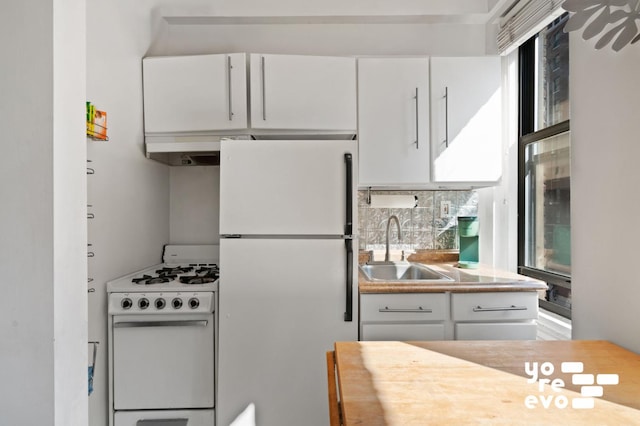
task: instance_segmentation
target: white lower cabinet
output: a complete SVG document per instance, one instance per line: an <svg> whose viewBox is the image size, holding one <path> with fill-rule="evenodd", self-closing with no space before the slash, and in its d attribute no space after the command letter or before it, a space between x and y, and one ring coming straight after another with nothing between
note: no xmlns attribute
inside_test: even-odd
<svg viewBox="0 0 640 426"><path fill-rule="evenodd" d="M489 293L455 293L451 295L451 314L454 324L454 339L459 340L535 340L537 333L538 301L537 292L491 292Z"/></svg>
<svg viewBox="0 0 640 426"><path fill-rule="evenodd" d="M398 293L394 294L363 294L360 299L361 303L360 340L444 340L446 335L445 323L449 315L448 308L448 295L444 293Z"/></svg>
<svg viewBox="0 0 640 426"><path fill-rule="evenodd" d="M511 340L535 340L537 333L538 301L537 292L480 292L476 293L403 293L381 294L360 294L360 340Z"/></svg>

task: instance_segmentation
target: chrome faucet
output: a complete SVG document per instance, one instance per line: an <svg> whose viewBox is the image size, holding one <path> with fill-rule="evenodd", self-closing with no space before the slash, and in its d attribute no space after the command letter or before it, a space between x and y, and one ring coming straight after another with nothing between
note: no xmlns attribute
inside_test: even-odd
<svg viewBox="0 0 640 426"><path fill-rule="evenodd" d="M386 245L385 258L385 262L389 262L390 260L390 256L389 249L390 245L389 240L389 233L390 227L392 220L395 220L397 226L398 234L398 241L402 241L402 235L399 220L397 216L395 215L391 215L388 220L386 230Z"/></svg>

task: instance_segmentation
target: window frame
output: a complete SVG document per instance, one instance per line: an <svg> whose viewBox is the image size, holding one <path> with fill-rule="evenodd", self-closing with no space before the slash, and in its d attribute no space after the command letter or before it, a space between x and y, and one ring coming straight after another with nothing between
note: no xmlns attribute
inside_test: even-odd
<svg viewBox="0 0 640 426"><path fill-rule="evenodd" d="M527 145L570 131L570 119L566 120L536 131L536 117L535 90L537 82L535 78L536 70L536 34L520 46L518 56L519 67L518 100L519 109L518 114L518 226L518 273L532 277L560 287L571 289L571 277L536 268L525 266L525 238L527 226L531 226L534 224L526 224L525 217L526 200L525 193L525 153ZM548 306L553 304L541 299L540 305L561 315L571 318L571 309L558 306Z"/></svg>

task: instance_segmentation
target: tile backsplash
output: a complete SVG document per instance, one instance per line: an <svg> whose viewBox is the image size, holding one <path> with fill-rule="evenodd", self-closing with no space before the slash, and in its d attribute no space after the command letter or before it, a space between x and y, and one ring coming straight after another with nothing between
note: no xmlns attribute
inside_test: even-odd
<svg viewBox="0 0 640 426"><path fill-rule="evenodd" d="M367 203L367 197L368 191L358 191L359 233L359 248L369 250L385 250L385 245L387 221L392 214L398 216L401 227L402 240L398 243L397 227L393 222L390 229L390 249L395 250L444 249L458 249L457 224L457 216L470 216L477 215L478 207L478 195L476 191L371 191L371 194L391 194L414 195L418 197L417 208L372 208ZM450 201L450 206L448 214L441 215L442 204Z"/></svg>

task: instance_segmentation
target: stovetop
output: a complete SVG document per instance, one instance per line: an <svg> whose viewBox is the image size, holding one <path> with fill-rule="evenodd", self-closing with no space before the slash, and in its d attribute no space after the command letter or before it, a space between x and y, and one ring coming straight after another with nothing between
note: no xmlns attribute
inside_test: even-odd
<svg viewBox="0 0 640 426"><path fill-rule="evenodd" d="M141 285L148 285L165 284L177 280L181 283L191 285L213 283L219 278L219 267L215 264L204 264L205 265L171 266L164 266L159 269L155 270L155 274L144 274L140 277L134 277L131 281L136 284Z"/></svg>
<svg viewBox="0 0 640 426"><path fill-rule="evenodd" d="M139 271L135 272L107 283L107 292L156 292L179 291L216 291L218 282L219 272L218 264L212 263L184 264L170 264L164 263Z"/></svg>
<svg viewBox="0 0 640 426"><path fill-rule="evenodd" d="M142 293L157 292L175 292L186 291L191 292L216 291L218 282L219 270L217 263L219 256L219 245L167 245L163 248L162 263L144 269L107 282L107 292L138 292Z"/></svg>

